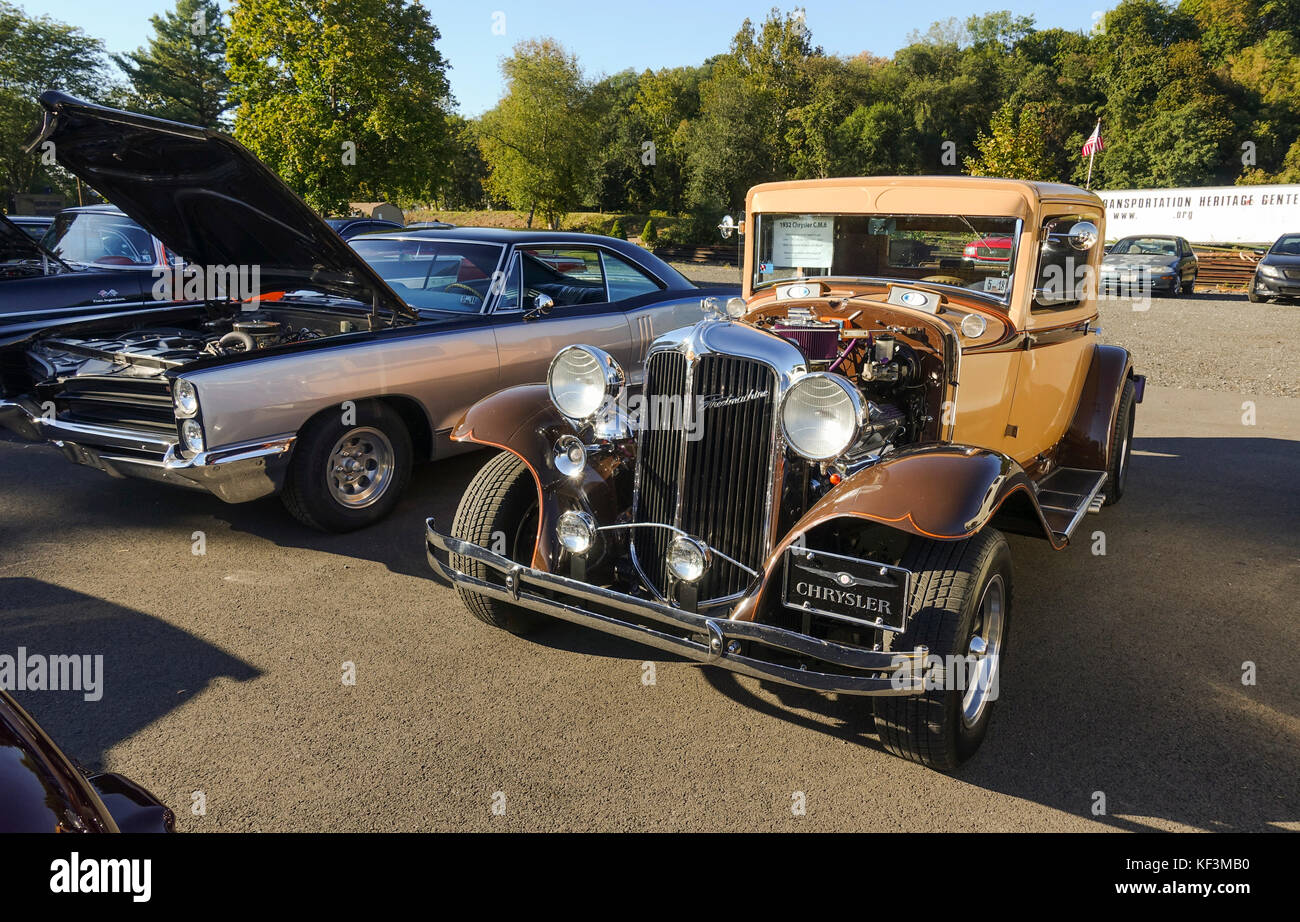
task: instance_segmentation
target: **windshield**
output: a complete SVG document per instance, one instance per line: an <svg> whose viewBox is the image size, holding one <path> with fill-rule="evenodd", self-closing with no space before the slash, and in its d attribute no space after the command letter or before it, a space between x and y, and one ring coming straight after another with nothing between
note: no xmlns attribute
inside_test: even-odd
<svg viewBox="0 0 1300 922"><path fill-rule="evenodd" d="M68 263L112 267L153 266L156 260L153 239L149 233L132 220L122 215L98 212L74 212L60 214L42 239L44 247Z"/></svg>
<svg viewBox="0 0 1300 922"><path fill-rule="evenodd" d="M1287 235L1278 239L1270 250L1270 254L1281 255L1300 256L1300 235Z"/></svg>
<svg viewBox="0 0 1300 922"><path fill-rule="evenodd" d="M1136 237L1122 239L1113 246L1109 255L1148 255L1173 257L1177 255L1177 248L1174 240L1168 238L1150 237Z"/></svg>
<svg viewBox="0 0 1300 922"><path fill-rule="evenodd" d="M493 276L498 267L503 248L499 245L416 239L373 239L355 238L349 243L407 303L416 308L469 313L479 313L489 293Z"/></svg>
<svg viewBox="0 0 1300 922"><path fill-rule="evenodd" d="M1019 222L1017 218L998 216L884 214L872 215L802 214L759 214L754 279L755 288L781 280L827 276L883 278L953 285L979 291L1005 303L1010 296L1018 241Z"/></svg>

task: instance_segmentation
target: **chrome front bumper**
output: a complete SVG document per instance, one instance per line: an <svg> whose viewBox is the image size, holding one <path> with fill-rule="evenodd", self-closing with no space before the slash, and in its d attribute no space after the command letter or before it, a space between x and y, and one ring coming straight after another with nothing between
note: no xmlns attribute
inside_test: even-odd
<svg viewBox="0 0 1300 922"><path fill-rule="evenodd" d="M916 695L925 692L923 669L928 651L924 647L904 653L873 651L815 638L771 625L699 614L524 566L484 548L437 531L433 519L426 520L427 554L433 569L456 586L529 609L753 677L822 692L858 695ZM450 564L450 553L466 557L487 567L489 579L480 579L457 570ZM799 666L773 662L749 654L766 647L799 661ZM590 610L597 606L653 622L653 626ZM853 672L823 672L811 667L819 663L839 667ZM749 652L740 652L746 642Z"/></svg>
<svg viewBox="0 0 1300 922"><path fill-rule="evenodd" d="M296 437L292 434L208 450L191 457L181 456L176 442L157 433L75 423L46 417L34 403L22 398L0 401L0 425L31 441L45 441L60 449L70 460L120 478L133 477L206 491L229 503L245 502L275 493L282 487Z"/></svg>

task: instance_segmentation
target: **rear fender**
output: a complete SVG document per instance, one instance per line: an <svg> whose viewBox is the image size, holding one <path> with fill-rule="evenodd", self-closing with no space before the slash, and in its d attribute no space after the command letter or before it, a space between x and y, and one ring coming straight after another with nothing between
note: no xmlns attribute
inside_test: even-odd
<svg viewBox="0 0 1300 922"><path fill-rule="evenodd" d="M1133 374L1133 361L1128 351L1119 346L1098 344L1071 424L1058 445L1057 466L1099 471L1109 470L1110 438L1125 383L1132 377L1137 388L1139 403L1146 379Z"/></svg>

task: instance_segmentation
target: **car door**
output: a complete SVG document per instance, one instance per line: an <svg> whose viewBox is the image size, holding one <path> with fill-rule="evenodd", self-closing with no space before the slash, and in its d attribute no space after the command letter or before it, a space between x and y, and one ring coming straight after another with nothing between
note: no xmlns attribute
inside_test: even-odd
<svg viewBox="0 0 1300 922"><path fill-rule="evenodd" d="M1198 273L1198 260L1190 243L1185 239L1180 238L1180 252L1182 259L1180 263L1181 275L1185 286L1193 283Z"/></svg>
<svg viewBox="0 0 1300 922"><path fill-rule="evenodd" d="M625 364L632 353L633 337L627 316L619 304L611 303L600 248L564 243L516 246L492 315L501 371L501 387L543 382L554 354L566 345L583 344L600 347ZM544 315L538 308L538 296L544 294L554 303ZM630 376L633 370L624 364Z"/></svg>
<svg viewBox="0 0 1300 922"><path fill-rule="evenodd" d="M602 250L602 259L610 298L625 314L632 333L627 356L618 355L632 384L640 385L643 374L643 358L649 345L662 334L696 323L703 318L702 295L688 290L673 296L665 293L666 285L629 258L608 250Z"/></svg>

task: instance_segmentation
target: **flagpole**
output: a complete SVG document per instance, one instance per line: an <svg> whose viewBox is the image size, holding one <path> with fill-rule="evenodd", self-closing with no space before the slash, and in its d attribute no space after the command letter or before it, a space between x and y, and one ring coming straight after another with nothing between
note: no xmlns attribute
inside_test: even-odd
<svg viewBox="0 0 1300 922"><path fill-rule="evenodd" d="M1087 177L1085 185L1086 189L1090 190L1091 176L1093 171L1093 167L1097 145L1092 143L1089 155L1089 163ZM1097 124L1094 130L1094 137L1100 140L1100 120L1099 118Z"/></svg>

